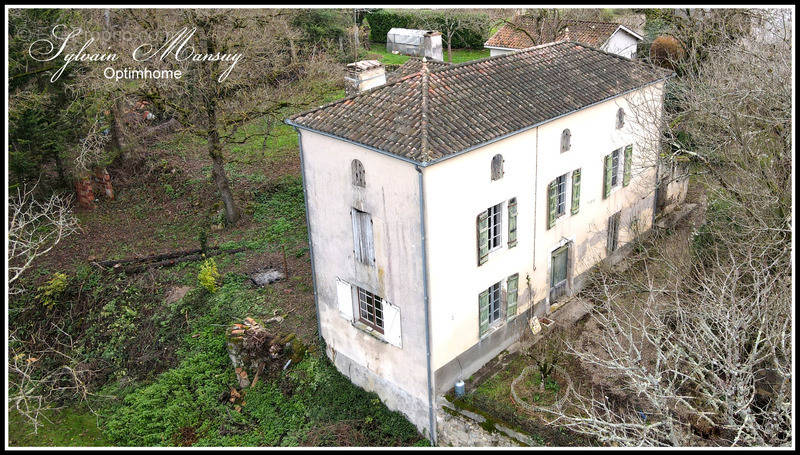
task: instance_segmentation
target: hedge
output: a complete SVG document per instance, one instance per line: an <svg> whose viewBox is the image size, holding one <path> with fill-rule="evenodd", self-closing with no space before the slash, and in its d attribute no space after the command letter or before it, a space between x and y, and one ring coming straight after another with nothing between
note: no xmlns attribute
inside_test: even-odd
<svg viewBox="0 0 800 455"><path fill-rule="evenodd" d="M402 10L381 9L368 13L366 17L370 28L370 42L386 42L388 33L391 28L433 29L443 31L443 24L447 16L455 13L451 11L431 10L416 11L412 10ZM480 24L479 30L464 28L457 30L453 36L451 46L455 48L482 48L484 42L488 39L490 28L490 22L487 14L460 12L457 14ZM446 43L443 38L443 46L446 47Z"/></svg>

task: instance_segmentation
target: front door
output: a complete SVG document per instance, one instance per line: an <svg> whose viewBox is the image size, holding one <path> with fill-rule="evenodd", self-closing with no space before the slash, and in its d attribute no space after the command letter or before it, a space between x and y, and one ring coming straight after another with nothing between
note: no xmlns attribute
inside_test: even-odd
<svg viewBox="0 0 800 455"><path fill-rule="evenodd" d="M551 303L566 294L567 288L568 258L568 244L552 252L552 260L550 292L550 299Z"/></svg>

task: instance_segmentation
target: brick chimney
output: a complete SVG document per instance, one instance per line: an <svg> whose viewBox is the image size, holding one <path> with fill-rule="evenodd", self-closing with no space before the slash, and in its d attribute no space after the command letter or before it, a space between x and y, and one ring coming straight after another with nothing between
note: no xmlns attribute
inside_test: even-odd
<svg viewBox="0 0 800 455"><path fill-rule="evenodd" d="M362 92L365 90L385 84L386 80L385 68L382 63L376 60L365 60L347 64L346 87L346 95L351 95Z"/></svg>

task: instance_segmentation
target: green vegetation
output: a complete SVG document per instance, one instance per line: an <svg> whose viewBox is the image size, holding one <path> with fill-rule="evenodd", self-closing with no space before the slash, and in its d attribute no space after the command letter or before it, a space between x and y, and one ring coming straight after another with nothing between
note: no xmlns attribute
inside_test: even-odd
<svg viewBox="0 0 800 455"><path fill-rule="evenodd" d="M393 54L387 51L385 44L373 44L367 54L380 61L385 65L398 65L406 62L410 57L405 55ZM480 49L453 49L453 63L456 64L479 59L485 58L490 56L490 50L482 48Z"/></svg>
<svg viewBox="0 0 800 455"><path fill-rule="evenodd" d="M224 285L213 295L194 293L186 296L180 305L191 309L186 315L193 330L191 335L184 335L183 346L176 356L182 359L177 366L161 374L151 383L140 386L125 394L124 400L104 413L109 416L103 424L104 434L117 445L146 445L248 446L299 445L308 442L319 428L341 421L347 421L354 432L365 436L367 445L406 445L418 442L421 438L414 427L398 413L388 411L374 395L354 386L324 358L313 352L296 365L275 377L266 377L245 393L238 408L223 397L236 382L226 351L225 327L233 320L240 320L247 315L264 313L272 306L254 298L254 291L245 286L243 276L228 276ZM314 443L325 445L325 438ZM115 392L111 386L104 393Z"/></svg>
<svg viewBox="0 0 800 455"><path fill-rule="evenodd" d="M366 14L366 19L370 26L370 41L374 43L386 43L388 31L393 28L430 29L444 32L450 29L454 30L451 43L453 48L466 48L481 49L484 42L489 38L490 20L486 14L451 10L433 10L427 9L415 10L380 9Z"/></svg>
<svg viewBox="0 0 800 455"><path fill-rule="evenodd" d="M68 407L63 409L50 411L46 413L47 420L43 419L43 424L36 434L29 432L29 422L14 410L10 410L8 416L9 434L8 445L15 447L70 447L107 446L111 444L102 433L97 424L97 417L88 410L80 407Z"/></svg>
<svg viewBox="0 0 800 455"><path fill-rule="evenodd" d="M215 260L212 258L208 258L201 264L200 271L198 274L198 283L209 292L213 294L217 291L217 283L220 277Z"/></svg>

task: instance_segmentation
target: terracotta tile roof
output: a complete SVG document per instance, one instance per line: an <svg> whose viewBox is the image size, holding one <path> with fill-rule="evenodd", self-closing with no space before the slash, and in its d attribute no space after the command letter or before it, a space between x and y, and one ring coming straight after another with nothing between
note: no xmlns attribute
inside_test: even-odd
<svg viewBox="0 0 800 455"><path fill-rule="evenodd" d="M387 82L389 83L394 82L407 75L421 72L422 66L422 60L419 58L410 58L394 71L387 74ZM435 60L427 60L428 68L432 71L436 69L444 68L450 66L450 64L446 62L442 62Z"/></svg>
<svg viewBox="0 0 800 455"><path fill-rule="evenodd" d="M537 42L545 41L545 42L565 40L575 41L595 47L601 47L621 24L604 22L569 20L564 21L565 29L561 30L556 37L539 37L534 18L530 16L519 16L512 21L513 25L506 23L483 45L490 47L496 47L516 49L528 48L536 44L531 40L531 36L536 38Z"/></svg>
<svg viewBox="0 0 800 455"><path fill-rule="evenodd" d="M287 123L348 140L420 163L431 162L482 144L668 77L672 72L652 67L574 42L558 42L504 55L434 69L420 65L422 70L399 78L395 81L290 117Z"/></svg>

